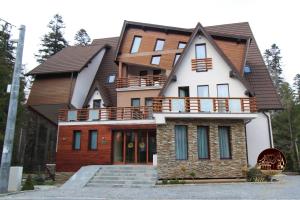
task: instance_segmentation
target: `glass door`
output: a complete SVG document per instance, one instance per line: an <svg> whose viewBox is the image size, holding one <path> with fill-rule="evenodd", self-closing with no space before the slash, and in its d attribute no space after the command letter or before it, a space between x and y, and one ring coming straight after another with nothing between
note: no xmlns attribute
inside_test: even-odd
<svg viewBox="0 0 300 200"><path fill-rule="evenodd" d="M137 157L138 155L137 162L140 163L146 163L147 161L147 147L148 149L147 140L147 132L145 131L140 130L137 134L138 134L138 140Z"/></svg>
<svg viewBox="0 0 300 200"><path fill-rule="evenodd" d="M116 163L122 163L123 161L123 146L124 140L123 133L120 131L115 131L113 134L113 162Z"/></svg>
<svg viewBox="0 0 300 200"><path fill-rule="evenodd" d="M134 163L135 161L135 133L133 131L129 131L125 133L126 145L125 150L126 148L126 158L125 162L128 163Z"/></svg>

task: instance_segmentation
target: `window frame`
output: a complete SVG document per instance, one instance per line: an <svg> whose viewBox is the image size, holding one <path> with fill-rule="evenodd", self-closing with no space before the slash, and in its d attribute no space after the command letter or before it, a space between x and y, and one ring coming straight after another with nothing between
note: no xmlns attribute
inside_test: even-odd
<svg viewBox="0 0 300 200"><path fill-rule="evenodd" d="M197 46L204 46L205 48L205 58L207 58L207 52L206 43L198 43L200 44L195 44L195 58L198 59L197 56ZM201 59L205 59L203 58L198 58Z"/></svg>
<svg viewBox="0 0 300 200"><path fill-rule="evenodd" d="M230 97L230 93L229 84L227 83L223 83L221 84L217 84L217 97L223 98L227 98L225 97L220 97L219 94L218 86L221 85L227 85L228 93L228 97Z"/></svg>
<svg viewBox="0 0 300 200"><path fill-rule="evenodd" d="M92 108L95 109L100 109L102 104L102 99L93 99L93 104ZM95 107L95 101L100 101L99 107Z"/></svg>
<svg viewBox="0 0 300 200"><path fill-rule="evenodd" d="M177 49L184 49L186 47L187 43L188 42L184 42L180 41L178 43ZM185 44L185 47L183 48L179 48L180 44Z"/></svg>
<svg viewBox="0 0 300 200"><path fill-rule="evenodd" d="M190 97L190 92L189 88L190 90L189 86L179 86L178 89L178 97L182 98L184 98L180 96L180 90L183 89L187 89L188 94L189 95L184 97Z"/></svg>
<svg viewBox="0 0 300 200"><path fill-rule="evenodd" d="M133 39L132 40L130 51L130 54L134 54L139 52L139 50L142 40L142 36L138 35L134 35ZM134 46L135 38L140 38L140 42L136 52L132 52L133 46Z"/></svg>
<svg viewBox="0 0 300 200"><path fill-rule="evenodd" d="M140 107L141 105L141 98L131 98L131 107ZM133 106L133 101L135 100L139 100L139 106Z"/></svg>
<svg viewBox="0 0 300 200"><path fill-rule="evenodd" d="M80 130L73 130L72 145L72 150L79 151L81 150L81 139L82 131ZM77 149L75 148L76 144L75 146L76 138L76 133L79 133L79 148Z"/></svg>
<svg viewBox="0 0 300 200"><path fill-rule="evenodd" d="M152 106L153 104L153 97L145 97L145 98L144 102L145 100L144 105L147 106L147 101L151 100L152 102Z"/></svg>
<svg viewBox="0 0 300 200"><path fill-rule="evenodd" d="M154 50L152 50L156 52L159 51L163 51L164 49L165 43L165 39L158 38L157 40L156 38L155 47L154 45ZM156 49L157 47L158 41L163 41L162 49L158 50Z"/></svg>
<svg viewBox="0 0 300 200"><path fill-rule="evenodd" d="M219 148L220 160L231 160L232 158L232 140L231 131L231 127L229 126L224 125L226 126L218 126L218 133L219 141L218 139L219 144ZM228 139L229 153L229 157L221 157L221 151L220 144L219 129L221 127L226 127L228 131L227 134L228 132Z"/></svg>
<svg viewBox="0 0 300 200"><path fill-rule="evenodd" d="M173 65L171 66L175 66L179 59L181 55L181 53L176 53L173 61ZM176 57L179 55L178 59L176 61Z"/></svg>
<svg viewBox="0 0 300 200"><path fill-rule="evenodd" d="M198 97L202 98L199 96L198 88L201 87L207 86L208 90L208 96L207 97L210 97L210 94L209 85L197 85L197 97ZM206 97L202 97L205 98L206 98Z"/></svg>
<svg viewBox="0 0 300 200"><path fill-rule="evenodd" d="M198 159L201 160L210 160L211 157L210 152L210 137L209 139L210 133L210 127L208 126L201 125L197 126L197 147L198 153L197 151L198 155ZM207 145L208 157L206 158L200 158L199 151L198 135L198 128L201 128L199 127L206 128L207 141Z"/></svg>
<svg viewBox="0 0 300 200"><path fill-rule="evenodd" d="M98 137L99 133L98 135L98 130L90 130L89 129L88 140L88 150L91 151L97 151L98 149ZM96 137L97 135L96 140L96 148L94 149L91 148L92 141L91 140L92 136L91 138L92 133L94 133L94 131L96 132Z"/></svg>
<svg viewBox="0 0 300 200"><path fill-rule="evenodd" d="M160 63L161 59L161 55L154 55L151 57L151 60L150 64L153 65L157 65L157 67ZM158 64L153 64L153 58L155 57L159 57L159 61Z"/></svg>
<svg viewBox="0 0 300 200"><path fill-rule="evenodd" d="M175 138L174 136L175 142L175 160L178 161L187 161L189 158L189 149L188 134L188 125L182 124L177 124L174 126L174 130ZM182 126L186 127L185 131L186 130L185 134L186 136L186 159L178 159L176 155L177 150L176 145L176 126Z"/></svg>

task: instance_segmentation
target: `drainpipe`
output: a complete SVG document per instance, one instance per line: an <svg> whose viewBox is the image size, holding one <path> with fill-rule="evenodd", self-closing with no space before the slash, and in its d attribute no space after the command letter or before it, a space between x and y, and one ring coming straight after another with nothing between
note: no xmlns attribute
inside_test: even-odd
<svg viewBox="0 0 300 200"><path fill-rule="evenodd" d="M247 163L247 167L249 163L248 153L248 149L247 138L247 134L246 125L252 121L251 119L249 120L247 120L244 124L245 137L246 151Z"/></svg>
<svg viewBox="0 0 300 200"><path fill-rule="evenodd" d="M268 130L269 134L270 148L273 148L273 145L271 132L270 121L271 121L269 115L268 115L263 111L262 113L266 116L268 123Z"/></svg>

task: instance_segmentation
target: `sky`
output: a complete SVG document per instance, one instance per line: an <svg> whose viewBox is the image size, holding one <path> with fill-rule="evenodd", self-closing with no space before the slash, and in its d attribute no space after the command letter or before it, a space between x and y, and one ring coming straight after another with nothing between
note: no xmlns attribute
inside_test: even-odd
<svg viewBox="0 0 300 200"><path fill-rule="evenodd" d="M260 49L261 53L275 42L281 50L282 56L282 62L285 80L292 83L295 75L300 72L299 56L298 52L300 43L298 38L300 35L300 1L296 0L189 0L86 0L82 1L74 0L28 0L24 1L20 0L10 0L8 1L0 0L0 18L4 19L18 27L22 24L26 25L25 43L23 57L23 64L25 64L27 72L38 65L34 56L37 53L41 43L42 36L49 31L47 25L56 13L62 15L66 28L64 31L66 40L67 39L71 45L74 41L74 36L79 29L84 28L88 33L92 39L119 36L122 26L124 20L141 22L172 26L187 28L194 28L199 21L203 26L242 22L249 22ZM17 27L13 29L15 39L17 36Z"/></svg>

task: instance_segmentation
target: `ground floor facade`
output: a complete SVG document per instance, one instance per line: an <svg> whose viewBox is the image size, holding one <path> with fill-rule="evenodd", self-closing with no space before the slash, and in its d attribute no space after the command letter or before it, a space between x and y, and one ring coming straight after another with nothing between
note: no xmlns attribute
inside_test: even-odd
<svg viewBox="0 0 300 200"><path fill-rule="evenodd" d="M59 125L56 157L57 171L77 171L81 166L90 165L118 165L128 164L151 165L157 165L158 177L160 179L190 178L192 173L195 178L240 178L244 177L243 170L247 165L247 147L244 120L232 119L167 119L165 124L152 124L112 125L106 124L82 125Z"/></svg>

